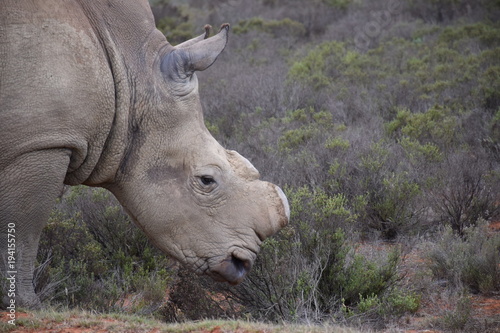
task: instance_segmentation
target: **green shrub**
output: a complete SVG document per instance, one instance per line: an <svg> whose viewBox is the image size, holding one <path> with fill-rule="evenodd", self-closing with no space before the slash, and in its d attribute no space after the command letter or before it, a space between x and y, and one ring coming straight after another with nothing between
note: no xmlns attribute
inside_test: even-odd
<svg viewBox="0 0 500 333"><path fill-rule="evenodd" d="M432 143L425 143L423 144L416 140L410 138L404 135L398 142L404 150L407 157L412 164L416 165L421 164L441 162L443 159L443 153L436 144Z"/></svg>
<svg viewBox="0 0 500 333"><path fill-rule="evenodd" d="M292 190L289 198L292 209L292 215L297 219L303 223L314 223L320 230L324 227L328 227L326 231L330 232L338 228L346 227L350 224L355 222L358 217L352 208L349 201L344 194L340 193L334 194L328 194L319 188L312 191L305 186L300 188Z"/></svg>
<svg viewBox="0 0 500 333"><path fill-rule="evenodd" d="M420 307L421 301L421 296L415 292L409 291L405 291L401 289L395 288L389 294L386 299L386 302L384 312L386 315L397 316L397 317L405 314L406 313L414 313L418 311Z"/></svg>
<svg viewBox="0 0 500 333"><path fill-rule="evenodd" d="M335 276L332 274L327 275L326 281L329 286L335 282L340 282L339 289L337 292L341 292L343 299L343 304L347 306L359 306L362 301L369 297L374 298L375 296L382 297L396 281L398 277L396 269L400 259L400 253L398 249L394 249L387 256L384 262L380 263L372 262L368 261L365 257L355 254L352 259L352 263L348 266L342 274Z"/></svg>
<svg viewBox="0 0 500 333"><path fill-rule="evenodd" d="M454 48L459 48L463 46L466 41L474 40L478 39L484 46L489 47L499 46L500 42L500 38L498 34L498 26L480 22L480 23L465 25L457 27L445 27L439 37L439 42L446 43Z"/></svg>
<svg viewBox="0 0 500 333"><path fill-rule="evenodd" d="M328 132L334 130L332 114L326 111L316 111L314 108L310 107L306 109L299 109L287 112L285 116L281 120L279 124L289 129L283 130L281 137L278 140L278 146L279 150L290 153L293 150L297 150L297 148L309 146L309 142L314 142L318 140ZM347 149L346 144L342 141L343 148Z"/></svg>
<svg viewBox="0 0 500 333"><path fill-rule="evenodd" d="M402 291L401 289L395 288L388 290L385 297L374 294L364 296L360 293L359 297L360 299L358 305L354 308L345 305L345 299L342 303L342 310L348 319L349 318L356 316L358 317L362 315L373 317L399 317L408 313L415 313L420 307L420 296L413 292Z"/></svg>
<svg viewBox="0 0 500 333"><path fill-rule="evenodd" d="M343 139L339 137L334 137L336 138L329 138L325 143L325 148L333 150L346 150L350 148L350 142L347 140Z"/></svg>
<svg viewBox="0 0 500 333"><path fill-rule="evenodd" d="M387 132L391 135L402 138L406 137L412 140L416 140L424 145L438 145L446 147L450 145L454 140L457 134L456 130L458 125L456 117L451 114L450 110L445 107L436 105L423 113L412 113L408 110L404 109L399 111L394 119L386 125Z"/></svg>
<svg viewBox="0 0 500 333"><path fill-rule="evenodd" d="M484 106L489 109L493 110L497 109L500 105L500 65L492 65L485 70L482 74L479 80L480 85L479 92L482 98L484 98ZM493 52L500 52L500 48L496 48Z"/></svg>
<svg viewBox="0 0 500 333"><path fill-rule="evenodd" d="M375 260L369 260L357 253L347 240L346 234L336 226L356 218L346 207L346 199L342 195L330 196L320 190L312 191L304 187L294 190L288 189L287 193L291 206L291 224L276 237L265 241L252 272L241 286L231 291L253 316L275 321L280 320L296 321L304 319L318 321L328 317L341 317L356 313L363 313L370 306L369 300L379 301L384 304L384 310L390 314L380 312L379 315L397 315L409 311L415 311L415 307L411 300L418 304L418 297L394 288L398 280L397 266L400 260L400 251L396 248L387 255L381 255Z"/></svg>
<svg viewBox="0 0 500 333"><path fill-rule="evenodd" d="M423 210L423 204L421 200L422 189L420 184L414 179L412 174L407 170L404 164L398 166L394 164L402 164L398 160L398 156L394 150L389 148L388 144L384 142L379 142L372 145L369 150L362 155L358 167L360 171L356 180L358 184L357 192L364 193L365 206L360 208L359 215L366 216L361 229L366 232L370 230L376 230L385 239L394 239L400 235L419 231L416 227Z"/></svg>
<svg viewBox="0 0 500 333"><path fill-rule="evenodd" d="M341 66L342 62L342 59L346 52L344 44L339 42L326 42L312 49L306 56L292 64L289 71L289 76L290 80L299 80L307 84L311 84L316 88L326 87L331 84L334 78L329 75Z"/></svg>
<svg viewBox="0 0 500 333"><path fill-rule="evenodd" d="M420 189L419 185L408 178L408 173L396 173L383 178L379 188L375 188L370 191L368 196L369 214L373 220L369 226L381 232L385 238L392 239L397 235L403 231L408 231L407 229L412 227L416 222L415 218L418 212L418 208L413 207L413 201L420 193Z"/></svg>
<svg viewBox="0 0 500 333"><path fill-rule="evenodd" d="M413 113L424 112L429 103L444 105L456 116L464 110L473 109L480 105L494 110L499 106L498 83L498 58L494 57L500 44L498 37L500 29L498 25L485 23L431 29L427 28L414 32L415 40L426 40L425 46L420 45L412 40L397 38L390 39L364 54L355 51L348 43L335 41L325 42L312 48L292 63L288 74L290 81L298 81L317 89L327 89L344 101L364 99L376 109L385 110L394 106L408 108Z"/></svg>
<svg viewBox="0 0 500 333"><path fill-rule="evenodd" d="M500 258L498 254L500 250L500 235L496 234L489 234L486 221L481 221L477 226L473 226L464 230L464 237L461 237L452 231L449 227L445 228L442 237L436 247L430 250L427 255L429 259L429 266L435 279L445 279L452 286L459 289L464 286L473 292L490 293L498 292L500 289Z"/></svg>
<svg viewBox="0 0 500 333"><path fill-rule="evenodd" d="M473 308L470 297L463 296L459 298L457 303L454 309L446 312L444 316L442 321L439 326L447 330L456 331L460 331L465 329L467 324L471 321Z"/></svg>
<svg viewBox="0 0 500 333"><path fill-rule="evenodd" d="M348 8L351 3L353 3L353 0L321 0L325 3L330 6L335 7L340 9L344 9Z"/></svg>
<svg viewBox="0 0 500 333"><path fill-rule="evenodd" d="M317 134L317 129L312 126L305 126L300 128L287 130L283 133L279 140L279 148L285 151L285 150L297 148L303 145Z"/></svg>
<svg viewBox="0 0 500 333"><path fill-rule="evenodd" d="M489 140L494 144L500 144L500 107L495 113L489 124L490 136Z"/></svg>
<svg viewBox="0 0 500 333"><path fill-rule="evenodd" d="M111 197L110 193L102 189L92 189L84 187L76 187L71 189L53 211L41 237L38 258L40 265L36 273L36 290L42 300L55 304L62 304L66 306L87 308L102 311L108 311L123 304L126 298L134 294L139 296L134 298L133 310L139 312L153 312L163 303L165 290L171 279L171 273L167 269L170 264L168 259L150 244L143 233L132 223L119 204Z"/></svg>

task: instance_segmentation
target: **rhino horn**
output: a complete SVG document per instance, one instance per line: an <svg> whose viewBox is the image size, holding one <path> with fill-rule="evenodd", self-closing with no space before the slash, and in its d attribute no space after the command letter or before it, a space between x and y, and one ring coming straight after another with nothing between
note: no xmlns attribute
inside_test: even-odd
<svg viewBox="0 0 500 333"><path fill-rule="evenodd" d="M161 68L162 72L169 78L177 82L185 83L188 78L192 76L195 71L203 71L212 65L226 46L228 39L229 24L223 24L218 34L212 37L208 38L193 43L187 41L185 46L175 48L162 59ZM201 38L201 36L194 38L196 39Z"/></svg>

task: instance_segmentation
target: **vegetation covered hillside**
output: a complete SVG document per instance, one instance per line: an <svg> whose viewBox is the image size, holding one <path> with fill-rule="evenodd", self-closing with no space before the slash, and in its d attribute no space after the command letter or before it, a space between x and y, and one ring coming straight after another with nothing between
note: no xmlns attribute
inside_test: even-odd
<svg viewBox="0 0 500 333"><path fill-rule="evenodd" d="M190 0L151 1L158 25L173 45L201 33L204 24L232 24L229 44L212 68L198 74L207 127L222 145L248 157L264 178L285 187L291 206L291 222L285 230L266 242L251 275L238 287L221 286L186 272L159 253L133 225L113 198L103 191L78 188L70 190L55 209L44 234L39 255L37 290L46 303L104 311L127 311L153 315L168 321L221 317L235 317L277 322L321 323L332 322L380 329L400 325L430 301L448 301L450 305L438 319L425 324L445 330L492 331L500 328L500 316L478 320L472 310L471 295L500 297L500 234L488 226L500 218L500 6L499 0L305 0L230 0L212 1ZM409 259L418 252L418 265L409 265Z"/></svg>

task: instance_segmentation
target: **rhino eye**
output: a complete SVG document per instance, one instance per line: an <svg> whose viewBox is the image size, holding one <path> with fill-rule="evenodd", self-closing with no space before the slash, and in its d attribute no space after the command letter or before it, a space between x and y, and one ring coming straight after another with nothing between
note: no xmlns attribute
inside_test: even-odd
<svg viewBox="0 0 500 333"><path fill-rule="evenodd" d="M216 183L215 179L211 176L201 176L200 179L201 183L206 186L211 185Z"/></svg>

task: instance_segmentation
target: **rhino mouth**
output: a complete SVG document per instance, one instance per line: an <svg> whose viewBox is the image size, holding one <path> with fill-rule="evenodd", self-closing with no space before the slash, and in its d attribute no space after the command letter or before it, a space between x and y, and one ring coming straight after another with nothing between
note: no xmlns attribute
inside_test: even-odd
<svg viewBox="0 0 500 333"><path fill-rule="evenodd" d="M236 285L242 282L246 275L248 274L252 267L253 261L249 259L245 259L240 257L233 253L227 257L219 263L210 269L208 273L213 279L219 282L227 282L232 285Z"/></svg>

